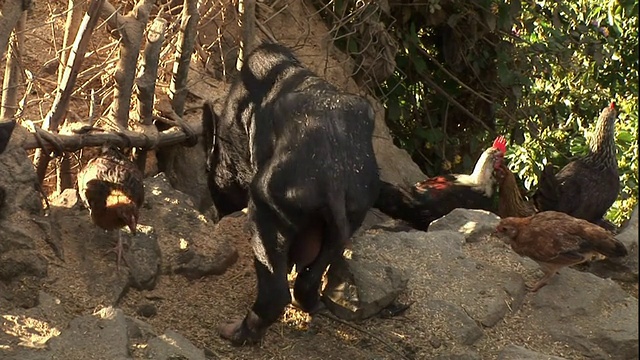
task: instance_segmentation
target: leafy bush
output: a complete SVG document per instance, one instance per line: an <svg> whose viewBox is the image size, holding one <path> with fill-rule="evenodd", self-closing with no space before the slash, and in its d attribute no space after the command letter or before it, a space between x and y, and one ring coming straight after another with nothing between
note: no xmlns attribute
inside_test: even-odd
<svg viewBox="0 0 640 360"><path fill-rule="evenodd" d="M504 76L514 77L507 72L517 72L519 78L529 78L520 98L517 115L521 120L514 122L504 121L502 127L508 130L518 145L512 146L508 154L511 166L522 179L526 190L534 190L542 165L548 162L563 166L576 157L588 153L586 141L602 108L612 100L616 101L619 114L616 130L617 155L622 189L619 197L607 215L608 219L619 224L629 216L638 199L638 153L637 142L638 126L638 72L637 1L610 2L606 7L599 2L589 0L576 3L543 1L524 9L513 30L514 60Z"/></svg>
<svg viewBox="0 0 640 360"><path fill-rule="evenodd" d="M377 21L385 21L387 30L397 42L396 71L373 92L385 105L387 123L398 145L407 151L428 176L449 172L470 172L478 156L491 142L496 134L506 134L510 141L507 157L511 168L520 178L526 191L532 194L542 168L548 161L560 167L588 151L586 141L602 108L615 99L620 117L616 125L617 152L622 191L606 217L618 224L628 217L638 198L638 153L637 144L638 122L638 0L560 2L543 0L528 2L500 0L459 1L443 0L416 1L372 2L315 0L319 8L334 12L326 17L334 28L339 27L336 43L357 59L371 42L350 40L358 36L357 25L367 21L363 17L375 12Z"/></svg>

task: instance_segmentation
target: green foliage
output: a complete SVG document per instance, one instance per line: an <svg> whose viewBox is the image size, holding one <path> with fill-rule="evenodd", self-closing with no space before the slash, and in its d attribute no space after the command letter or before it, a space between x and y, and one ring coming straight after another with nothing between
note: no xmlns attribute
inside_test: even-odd
<svg viewBox="0 0 640 360"><path fill-rule="evenodd" d="M375 95L385 103L387 123L398 145L405 149L428 176L449 172L470 172L480 153L489 146L496 134L504 134L510 139L507 157L511 168L520 178L529 195L535 190L538 176L547 161L560 168L588 151L586 138L590 135L600 111L614 99L617 104L619 119L616 128L617 152L622 189L620 196L607 215L608 219L618 224L628 217L638 198L638 25L638 0L625 0L561 2L542 0L526 2L510 0L483 0L467 2L444 0L428 0L428 6L410 6L405 2L389 3L390 7L381 17L399 45L396 61L396 72L381 85ZM333 4L333 12L328 19L348 19L354 23L359 2L352 0L334 2L315 0L322 5ZM335 42L354 57L362 52L352 39L356 34L352 31L340 30Z"/></svg>
<svg viewBox="0 0 640 360"><path fill-rule="evenodd" d="M386 82L387 121L399 144L406 149L429 175L450 171L469 172L480 152L491 143L492 135L476 121L455 110L449 98L455 99L500 133L509 135L510 145L507 156L510 166L522 181L525 190L530 194L535 190L539 174L546 163L551 162L560 168L588 151L586 137L590 135L601 109L615 99L619 112L619 120L616 126L617 151L622 187L620 196L606 217L619 224L629 215L638 198L638 152L636 135L638 131L638 72L637 1L622 0L603 3L593 0L574 2L541 1L525 3L514 1L498 0L494 1L441 3L446 16L425 15L413 10L410 16L395 13L407 21L396 31L404 51L397 55L398 73ZM482 98L491 99L491 107L482 107ZM447 93L449 99L435 88L434 83Z"/></svg>
<svg viewBox="0 0 640 360"><path fill-rule="evenodd" d="M519 145L512 145L507 157L513 170L522 178L525 189L531 192L535 189L542 165L549 162L561 167L576 157L587 153L586 137L590 135L600 111L612 100L616 101L619 114L616 130L617 153L622 191L606 217L618 225L628 217L638 198L638 150L637 145L638 123L638 72L637 1L625 1L602 3L589 0L576 3L540 1L524 9L514 28L515 36L510 40L514 46L512 61L504 72L517 73L520 78L529 78L528 85L524 87L518 104L517 121L502 120L502 126Z"/></svg>

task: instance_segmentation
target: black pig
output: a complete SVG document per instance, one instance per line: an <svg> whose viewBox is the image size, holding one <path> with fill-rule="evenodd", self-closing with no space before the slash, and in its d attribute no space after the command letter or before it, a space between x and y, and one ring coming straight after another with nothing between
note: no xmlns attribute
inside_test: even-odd
<svg viewBox="0 0 640 360"><path fill-rule="evenodd" d="M372 144L374 113L368 101L362 97L342 92L303 66L289 49L277 44L261 44L246 58L239 77L230 87L221 116L217 117L210 103L206 103L203 110L203 127L208 155L209 187L220 217L248 206L248 213L252 226L252 243L257 281L257 297L251 309L244 318L219 326L220 335L236 345L258 342L271 324L277 320L291 299L286 275L295 263L299 274L293 288L295 301L305 311L312 312L320 307L319 287L324 270L341 255L352 234L359 228L367 212L375 202L379 191L379 174Z"/></svg>

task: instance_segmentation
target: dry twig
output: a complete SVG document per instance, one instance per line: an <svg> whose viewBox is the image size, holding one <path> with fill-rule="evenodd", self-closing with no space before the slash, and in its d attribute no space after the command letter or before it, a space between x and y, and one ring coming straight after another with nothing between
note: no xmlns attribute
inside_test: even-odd
<svg viewBox="0 0 640 360"><path fill-rule="evenodd" d="M75 39L73 48L70 53L60 85L55 99L51 108L44 120L43 129L56 132L60 125L66 112L76 79L92 34L98 21L100 8L101 9L104 0L92 0L89 6L87 13L84 17ZM39 149L34 156L34 161L36 164L36 171L40 184L44 179L50 158L48 154Z"/></svg>
<svg viewBox="0 0 640 360"><path fill-rule="evenodd" d="M318 312L317 314L334 321L347 326L355 330L367 335L372 338L376 340L388 348L394 353L398 355L400 358L408 360L410 359L389 343L377 335L370 332L356 325L349 322L343 320L329 313L325 312Z"/></svg>
<svg viewBox="0 0 640 360"><path fill-rule="evenodd" d="M73 41L76 37L82 20L83 7L80 5L85 2L77 2L74 0L69 0L68 9L62 48L60 52L60 58L58 70L58 83L62 83L66 66ZM71 171L71 165L69 155L65 153L56 165L57 179L56 183L57 191L61 194L65 189L73 187L73 181Z"/></svg>

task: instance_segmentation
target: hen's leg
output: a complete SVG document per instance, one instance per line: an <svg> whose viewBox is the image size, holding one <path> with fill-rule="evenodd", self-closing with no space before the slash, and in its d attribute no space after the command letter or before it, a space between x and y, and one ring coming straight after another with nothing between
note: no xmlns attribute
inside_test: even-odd
<svg viewBox="0 0 640 360"><path fill-rule="evenodd" d="M126 261L126 259L123 255L124 251L124 247L121 232L118 228L117 233L117 242L115 247L111 249L107 250L106 254L112 253L112 252L116 254L117 258L116 264L117 268L117 270L119 270L121 261L124 261L125 265L129 266L128 265Z"/></svg>
<svg viewBox="0 0 640 360"><path fill-rule="evenodd" d="M541 288L548 284L549 280L554 276L559 269L560 267L545 265L541 265L542 269L544 273L544 276L537 282L535 284L531 286L527 286L530 292L535 292L539 290Z"/></svg>

